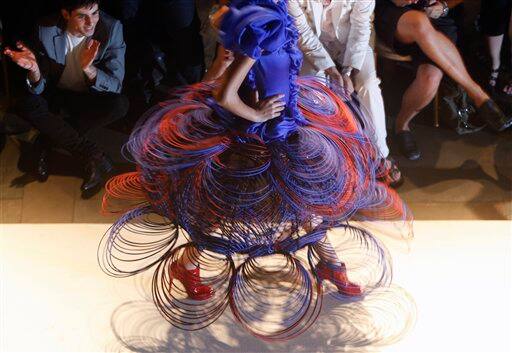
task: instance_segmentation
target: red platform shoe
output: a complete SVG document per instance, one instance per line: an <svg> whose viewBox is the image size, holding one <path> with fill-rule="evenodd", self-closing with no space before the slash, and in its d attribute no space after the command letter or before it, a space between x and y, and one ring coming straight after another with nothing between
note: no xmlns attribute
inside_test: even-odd
<svg viewBox="0 0 512 353"><path fill-rule="evenodd" d="M358 285L353 283L348 280L344 263L336 264L328 264L320 260L316 268L317 273L321 281L325 279L333 283L337 288L339 293L346 296L359 296L363 294L362 288Z"/></svg>
<svg viewBox="0 0 512 353"><path fill-rule="evenodd" d="M170 265L171 274L170 287L171 288L173 279L178 279L183 285L190 299L197 300L206 300L212 297L214 293L214 291L210 286L202 284L200 276L200 271L199 266L192 270L186 269L182 264L176 261Z"/></svg>

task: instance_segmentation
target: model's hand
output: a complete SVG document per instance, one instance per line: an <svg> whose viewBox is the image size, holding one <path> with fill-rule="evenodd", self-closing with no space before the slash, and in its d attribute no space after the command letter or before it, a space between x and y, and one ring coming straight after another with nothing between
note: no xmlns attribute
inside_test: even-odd
<svg viewBox="0 0 512 353"><path fill-rule="evenodd" d="M440 3L436 1L433 1L430 6L429 6L425 8L425 12L429 18L436 19L442 16L444 8L444 6Z"/></svg>
<svg viewBox="0 0 512 353"><path fill-rule="evenodd" d="M333 67L330 67L325 70L325 74L326 74L328 79L336 83L341 86L344 86L344 83L342 75L339 72L335 66L331 66Z"/></svg>
<svg viewBox="0 0 512 353"><path fill-rule="evenodd" d="M80 62L82 70L86 71L91 67L93 62L97 55L99 50L100 42L96 40L92 39L87 42L86 46L82 52L80 60Z"/></svg>
<svg viewBox="0 0 512 353"><path fill-rule="evenodd" d="M350 76L351 75L342 75L343 81L343 85L346 90L349 94L352 94L354 92L354 88L352 80Z"/></svg>
<svg viewBox="0 0 512 353"><path fill-rule="evenodd" d="M281 112L285 109L286 103L281 99L285 96L282 94L278 94L265 99L257 103L256 115L253 121L258 122L264 122L271 119L275 118L281 115Z"/></svg>
<svg viewBox="0 0 512 353"><path fill-rule="evenodd" d="M4 51L5 55L11 58L12 61L22 68L30 71L31 72L39 72L39 67L35 56L33 52L20 41L17 44L17 50L13 50L7 47Z"/></svg>
<svg viewBox="0 0 512 353"><path fill-rule="evenodd" d="M392 0L393 3L398 7L404 7L410 5L415 4L419 1L417 0Z"/></svg>

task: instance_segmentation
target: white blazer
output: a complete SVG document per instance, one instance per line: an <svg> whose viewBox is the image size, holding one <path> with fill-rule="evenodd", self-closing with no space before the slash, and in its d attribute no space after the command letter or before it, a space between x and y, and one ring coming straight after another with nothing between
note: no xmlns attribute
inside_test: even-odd
<svg viewBox="0 0 512 353"><path fill-rule="evenodd" d="M335 28L335 34L341 45L345 47L343 62L338 63L344 66L349 66L360 71L369 46L372 24L372 17L375 6L375 0L331 0L342 2L341 6L335 6L331 12L332 22ZM335 65L332 59L325 49L319 39L321 34L322 25L321 25L324 8L321 0L288 0L288 13L294 18L299 32L299 46L308 62L319 72Z"/></svg>

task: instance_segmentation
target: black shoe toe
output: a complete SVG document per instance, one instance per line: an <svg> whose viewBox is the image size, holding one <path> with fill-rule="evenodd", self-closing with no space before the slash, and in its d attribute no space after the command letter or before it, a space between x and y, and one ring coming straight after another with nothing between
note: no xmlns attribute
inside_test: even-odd
<svg viewBox="0 0 512 353"><path fill-rule="evenodd" d="M113 174L114 170L113 164L111 160L107 156L103 155L98 158L94 158L90 160L86 169L87 175L83 182L81 186L82 195L80 196L84 199L90 198L99 192L108 178Z"/></svg>
<svg viewBox="0 0 512 353"><path fill-rule="evenodd" d="M396 139L398 143L401 152L404 156L410 160L417 160L421 157L421 153L416 143L413 135L411 131L404 130L396 134Z"/></svg>
<svg viewBox="0 0 512 353"><path fill-rule="evenodd" d="M47 158L48 154L47 150L42 150L37 157L37 167L36 172L38 181L43 182L45 182L48 178L49 177L48 164Z"/></svg>
<svg viewBox="0 0 512 353"><path fill-rule="evenodd" d="M481 106L477 108L478 115L492 128L497 131L502 131L512 126L512 117L507 118L499 107L492 99L487 99Z"/></svg>

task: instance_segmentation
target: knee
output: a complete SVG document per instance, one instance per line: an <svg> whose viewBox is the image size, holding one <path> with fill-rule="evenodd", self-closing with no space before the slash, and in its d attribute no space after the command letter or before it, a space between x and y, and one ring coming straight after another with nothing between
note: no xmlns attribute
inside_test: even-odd
<svg viewBox="0 0 512 353"><path fill-rule="evenodd" d="M118 95L113 96L111 101L110 108L110 114L111 114L117 118L120 119L126 116L128 112L129 106L129 100L125 95L121 94L116 94Z"/></svg>
<svg viewBox="0 0 512 353"><path fill-rule="evenodd" d="M405 22L407 31L417 38L424 38L432 34L435 30L431 23L430 19L428 17L424 12L418 11L411 11L407 13L407 17Z"/></svg>
<svg viewBox="0 0 512 353"><path fill-rule="evenodd" d="M49 110L48 103L46 99L43 96L30 94L20 98L16 103L14 110L23 118L27 120L32 121L44 116L48 114Z"/></svg>
<svg viewBox="0 0 512 353"><path fill-rule="evenodd" d="M438 68L430 64L427 68L419 68L417 74L417 78L420 82L422 87L424 87L425 92L430 95L434 95L436 93L440 83L443 77L443 72Z"/></svg>

